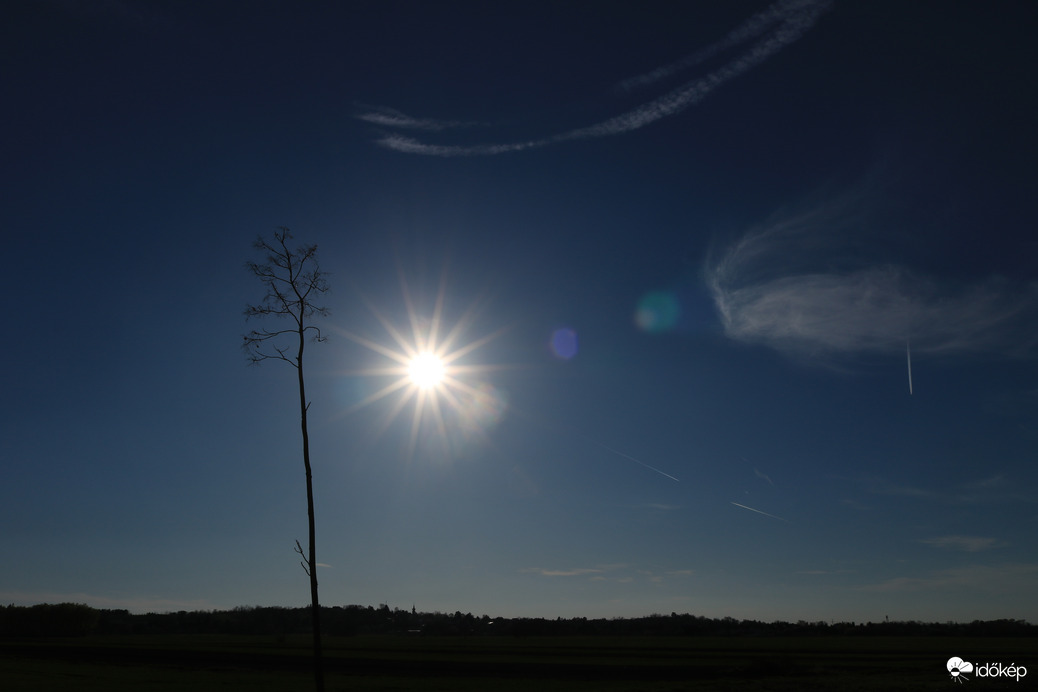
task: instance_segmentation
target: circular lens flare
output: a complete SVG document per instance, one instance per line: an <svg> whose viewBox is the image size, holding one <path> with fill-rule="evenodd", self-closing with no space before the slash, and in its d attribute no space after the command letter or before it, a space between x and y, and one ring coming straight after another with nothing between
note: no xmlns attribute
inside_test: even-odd
<svg viewBox="0 0 1038 692"><path fill-rule="evenodd" d="M445 370L443 363L436 355L430 352L423 352L412 359L408 367L408 374L414 384L423 389L433 388L442 381Z"/></svg>

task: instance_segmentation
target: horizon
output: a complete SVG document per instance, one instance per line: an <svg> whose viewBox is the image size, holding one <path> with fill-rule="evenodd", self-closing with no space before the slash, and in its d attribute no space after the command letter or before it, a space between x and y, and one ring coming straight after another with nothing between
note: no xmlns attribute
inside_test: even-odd
<svg viewBox="0 0 1038 692"><path fill-rule="evenodd" d="M766 620L748 618L736 619L729 616L711 617L691 612L651 613L633 616L607 616L591 618L583 616L566 617L545 615L508 616L497 613L464 611L460 609L427 611L419 610L415 604L409 609L381 603L377 606L358 604L322 604L321 609L340 610L358 609L376 611L387 610L392 613L410 613L417 616L441 616L452 618L459 614L479 620L530 620L563 621L634 620L677 617L682 618L689 617L716 622L755 623L768 625L789 624L817 626L851 625L855 626L878 625L896 625L900 624L954 626L1010 622L1036 628L1038 624L1021 618L981 619L969 621L931 621L892 619L887 614L880 620L859 621L828 619L807 620L803 618ZM58 603L39 603L28 605L18 605L10 604L6 607L24 608L29 609L40 606L85 606L99 612L125 612L132 616L155 615L178 615L186 612L203 614L228 613L255 610L282 610L305 611L310 609L309 603L297 606L266 605L240 605L225 609L164 611L133 611L121 608L100 608L72 602Z"/></svg>
<svg viewBox="0 0 1038 692"><path fill-rule="evenodd" d="M307 343L306 379L321 603L424 603L427 609L563 617L630 617L661 611L740 619L874 621L892 613L908 621L1038 620L1038 195L1038 88L1032 55L1038 4L809 0L743 0L721 3L283 3L71 2L43 0L0 9L8 108L2 137L8 308L2 395L0 603L81 602L94 607L172 611L226 609L237 603L306 602L308 583L293 547L308 534L295 373L282 362L249 368L241 351L245 306L262 300L263 286L245 269L255 238L288 226L299 245L315 244L329 283L323 343ZM432 349L442 356L420 387L406 378L410 356Z"/></svg>

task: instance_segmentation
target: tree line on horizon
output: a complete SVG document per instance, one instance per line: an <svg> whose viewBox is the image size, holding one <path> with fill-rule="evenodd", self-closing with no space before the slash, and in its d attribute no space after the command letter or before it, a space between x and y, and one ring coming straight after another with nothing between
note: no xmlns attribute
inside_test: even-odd
<svg viewBox="0 0 1038 692"><path fill-rule="evenodd" d="M730 617L719 618L673 613L630 618L494 618L466 613L418 612L381 605L377 607L356 605L321 607L322 634L329 636L379 635L442 636L885 636L1038 636L1038 626L1021 619L976 620L969 622L882 621L878 622L773 621L741 620ZM272 636L281 641L288 635L307 634L312 623L311 608L243 606L229 610L191 611L136 614L117 609L96 609L84 604L64 603L0 607L0 637L42 637L53 636L203 634Z"/></svg>

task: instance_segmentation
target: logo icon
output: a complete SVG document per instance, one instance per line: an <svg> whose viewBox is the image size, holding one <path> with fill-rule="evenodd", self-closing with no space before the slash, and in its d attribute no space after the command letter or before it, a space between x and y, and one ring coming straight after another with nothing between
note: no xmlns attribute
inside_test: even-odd
<svg viewBox="0 0 1038 692"><path fill-rule="evenodd" d="M952 657L947 662L947 668L953 681L961 683L964 680L970 679L963 674L967 673L971 673L975 670L973 664L965 661L958 657Z"/></svg>

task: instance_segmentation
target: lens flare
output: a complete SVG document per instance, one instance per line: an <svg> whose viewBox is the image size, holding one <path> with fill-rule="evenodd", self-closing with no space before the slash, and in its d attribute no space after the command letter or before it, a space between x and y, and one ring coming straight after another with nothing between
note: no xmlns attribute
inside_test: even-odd
<svg viewBox="0 0 1038 692"><path fill-rule="evenodd" d="M552 335L551 340L551 348L553 353L558 357L565 360L572 359L578 353L578 345L577 334L575 330L568 328L557 329Z"/></svg>
<svg viewBox="0 0 1038 692"><path fill-rule="evenodd" d="M681 307L676 296L672 292L666 291L647 292L639 302L634 317L635 324L643 331L651 333L662 333L671 331L676 328L681 314Z"/></svg>

